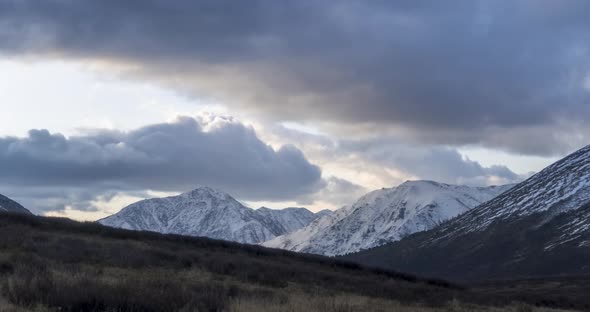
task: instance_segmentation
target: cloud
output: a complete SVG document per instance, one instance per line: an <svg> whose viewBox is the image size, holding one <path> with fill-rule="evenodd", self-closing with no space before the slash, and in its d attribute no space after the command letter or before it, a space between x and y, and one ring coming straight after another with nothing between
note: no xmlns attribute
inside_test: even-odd
<svg viewBox="0 0 590 312"><path fill-rule="evenodd" d="M590 114L590 95L587 84L590 68L590 45L586 37L590 29L590 21L585 14L590 8L588 1L455 1L451 2L331 1L174 1L123 2L119 1L5 1L0 1L0 50L11 55L101 60L110 68L135 78L155 80L192 95L214 98L237 109L279 120L308 120L334 123L342 127L370 124L381 129L393 127L417 142L459 145L475 144L524 154L547 155L562 154L583 145L590 139L588 128L584 127L573 134L571 124L582 125ZM499 138L495 133L510 133ZM575 138L563 142L563 136Z"/></svg>
<svg viewBox="0 0 590 312"><path fill-rule="evenodd" d="M339 208L345 205L348 205L353 203L369 191L364 187L343 179L336 177L330 177L326 179L326 185L315 193L310 195L305 195L298 198L296 202L300 205L309 205L315 202L320 201L334 205Z"/></svg>
<svg viewBox="0 0 590 312"><path fill-rule="evenodd" d="M313 193L324 186L320 168L310 163L299 149L287 144L275 150L260 140L253 129L232 119L214 116L197 118L181 117L174 122L151 125L127 132L97 130L93 133L68 138L60 134L53 134L46 130L31 130L26 138L6 137L0 139L0 185L9 187L21 194L28 190L31 198L47 197L55 200L47 200L45 206L36 207L41 210L62 209L66 206L75 204L77 209L95 210L93 203L100 194L107 201L119 192L139 193L147 190L167 192L188 191L199 185L206 185L222 189L243 200L284 200Z"/></svg>
<svg viewBox="0 0 590 312"><path fill-rule="evenodd" d="M412 143L407 140L383 133L378 133L372 137L332 139L325 135L307 133L279 126L275 126L270 129L273 135L279 136L284 141L295 145L322 167L325 175L335 174L349 181L371 188L390 187L399 184L408 179L424 179L455 184L463 184L476 186L505 184L518 182L526 177L516 173L507 167L502 165L485 166L464 156L456 149L450 146L435 144L425 145ZM327 187L318 198L332 194ZM351 190L342 190L342 194L355 193ZM274 141L279 139L271 136L269 140ZM269 130L261 132L267 137Z"/></svg>
<svg viewBox="0 0 590 312"><path fill-rule="evenodd" d="M67 210L96 214L101 217L105 217L134 202L142 199L154 197L159 197L157 193L146 191L134 191L129 189L98 186L81 187L57 185L29 185L25 187L16 185L2 183L0 186L0 193L6 194L35 213L45 214L54 212L58 214L62 214Z"/></svg>
<svg viewBox="0 0 590 312"><path fill-rule="evenodd" d="M454 184L479 185L495 185L519 182L523 177L515 173L505 166L497 165L486 167L475 161L469 159L460 154L457 150L450 147L433 145L427 147L423 146L409 145L391 140L381 138L372 140L358 141L347 141L341 142L340 147L343 153L361 154L365 161L394 169L413 179L425 179Z"/></svg>

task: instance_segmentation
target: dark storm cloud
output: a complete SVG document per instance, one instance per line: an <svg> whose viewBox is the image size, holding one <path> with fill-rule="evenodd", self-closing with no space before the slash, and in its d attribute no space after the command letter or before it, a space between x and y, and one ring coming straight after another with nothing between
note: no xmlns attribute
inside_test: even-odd
<svg viewBox="0 0 590 312"><path fill-rule="evenodd" d="M45 130L31 130L27 138L0 137L0 185L10 185L12 189L36 188L40 196L45 196L42 191L52 188L82 189L85 193L74 192L78 197L70 200L80 202L88 202L99 194L104 196L117 191L140 191L146 189L177 192L190 190L199 185L206 185L220 188L242 199L251 200L283 200L312 193L323 187L325 182L321 178L321 171L317 166L310 164L300 150L288 145L275 150L257 138L254 130L230 119L216 118L205 122L186 117L171 123L153 125L128 132L100 131L94 134L67 138L59 134L53 134Z"/></svg>
<svg viewBox="0 0 590 312"><path fill-rule="evenodd" d="M582 124L590 115L590 18L590 3L585 1L328 1L28 1L0 0L0 48L7 53L25 53L63 57L98 58L135 65L133 75L159 80L195 95L215 97L230 105L284 120L320 120L346 124L376 124L381 127L392 125L405 128L414 139L445 144L479 144L518 153L546 155L560 153L582 145L590 138L586 127L575 130L563 125ZM565 143L561 140L565 135L576 139ZM500 137L495 133L510 133Z"/></svg>
<svg viewBox="0 0 590 312"><path fill-rule="evenodd" d="M6 184L0 184L0 193L5 194L9 194L9 197L14 199L33 212L37 214L42 214L47 212L60 211L70 208L81 211L93 212L102 210L97 204L99 202L109 202L118 195L132 196L139 199L152 197L148 192L142 191L135 191L121 185L116 188L111 185L109 186L98 183L94 186L85 186L81 187L45 184L47 185L28 185L25 187ZM123 208L121 207L112 207L115 208Z"/></svg>

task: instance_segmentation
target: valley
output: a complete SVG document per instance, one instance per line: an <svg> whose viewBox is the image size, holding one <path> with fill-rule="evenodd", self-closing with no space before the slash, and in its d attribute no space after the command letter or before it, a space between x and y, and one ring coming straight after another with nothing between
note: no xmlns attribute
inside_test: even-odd
<svg viewBox="0 0 590 312"><path fill-rule="evenodd" d="M582 303L566 299L562 301L544 301L545 297L534 295L521 297L521 290L511 292L502 286L504 293L494 294L488 285L483 291L435 279L425 279L407 274L371 269L326 257L300 254L255 246L208 239L115 229L92 223L79 223L71 220L0 213L0 310L9 312L24 311L270 311L396 311L419 312L456 311L514 311L557 312L556 307L584 308ZM547 306L537 308L533 305Z"/></svg>

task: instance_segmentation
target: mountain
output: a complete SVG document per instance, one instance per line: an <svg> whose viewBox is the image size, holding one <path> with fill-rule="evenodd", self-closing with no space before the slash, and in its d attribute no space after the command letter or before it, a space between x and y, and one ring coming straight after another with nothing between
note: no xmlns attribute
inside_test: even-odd
<svg viewBox="0 0 590 312"><path fill-rule="evenodd" d="M312 222L307 226L290 234L278 237L262 244L266 247L285 249L301 252L321 254L330 256L341 255L367 249L401 239L413 233L428 230L447 220L452 218L496 196L510 188L511 186L476 187L458 186L428 181L408 181L397 187L374 191L360 198L354 205L343 207L330 215L319 218Z"/></svg>
<svg viewBox="0 0 590 312"><path fill-rule="evenodd" d="M328 209L324 209L324 210L319 211L315 213L316 217L316 218L320 218L324 216L333 214L335 212L333 211Z"/></svg>
<svg viewBox="0 0 590 312"><path fill-rule="evenodd" d="M14 201L7 197L0 194L0 212L12 212L28 214L32 214L31 212L18 203Z"/></svg>
<svg viewBox="0 0 590 312"><path fill-rule="evenodd" d="M118 213L98 221L104 225L125 229L153 231L154 232L207 237L251 244L257 244L298 229L308 224L317 217L314 213L304 208L290 208L279 210L264 208L256 210L246 207L229 195L221 191L206 187L201 187L192 191L176 196L143 200L128 206Z"/></svg>
<svg viewBox="0 0 590 312"><path fill-rule="evenodd" d="M277 237L261 244L266 247L283 249L300 252L310 253L314 253L311 247L314 245L319 245L319 238L321 238L324 233L328 231L330 227L336 224L345 217L349 215L352 206L346 206L337 210L330 214L319 217L311 222L309 225L291 233ZM318 252L314 252L318 254L327 254L329 253ZM327 247L325 251L328 251Z"/></svg>
<svg viewBox="0 0 590 312"><path fill-rule="evenodd" d="M471 280L487 278L533 277L551 275L590 273L590 145L557 162L492 200L430 231L417 234L395 243L347 256L351 260L370 265L417 273L424 275L461 280Z"/></svg>

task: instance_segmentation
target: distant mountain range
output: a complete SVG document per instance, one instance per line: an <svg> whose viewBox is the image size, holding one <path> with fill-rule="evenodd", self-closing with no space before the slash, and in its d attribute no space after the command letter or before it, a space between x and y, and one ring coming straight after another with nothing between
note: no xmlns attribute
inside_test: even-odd
<svg viewBox="0 0 590 312"><path fill-rule="evenodd" d="M11 212L28 214L32 214L31 212L15 201L7 197L0 194L0 212Z"/></svg>
<svg viewBox="0 0 590 312"><path fill-rule="evenodd" d="M408 181L396 187L374 191L360 198L355 204L341 208L332 214L315 220L305 227L292 233L264 242L263 246L331 256L346 254L378 246L398 240L417 232L428 230L495 197L513 186L472 187L451 185L429 181Z"/></svg>
<svg viewBox="0 0 590 312"><path fill-rule="evenodd" d="M252 244L257 244L302 228L317 218L329 214L329 211L322 211L316 214L304 208L289 208L278 210L262 208L256 210L246 207L226 193L207 187L201 187L192 191L177 196L149 199L135 203L123 209L118 213L98 221L101 224L113 227L135 230L141 230L192 236L198 236Z"/></svg>
<svg viewBox="0 0 590 312"><path fill-rule="evenodd" d="M337 256L366 265L436 277L459 280L479 280L489 278L510 278L573 273L578 274L590 273L590 145L559 161L521 183L516 185L481 187L458 186L428 181L408 181L396 187L374 191L362 197L355 203L333 212L323 211L315 214L305 208L290 208L279 210L261 208L256 210L246 207L224 192L205 187L177 196L144 200L126 207L122 211L98 222L113 227L207 237L307 253Z"/></svg>
<svg viewBox="0 0 590 312"><path fill-rule="evenodd" d="M344 257L368 265L450 279L469 280L492 278L507 278L567 274L590 274L590 145L550 166L499 196L432 230L414 235L400 241Z"/></svg>

